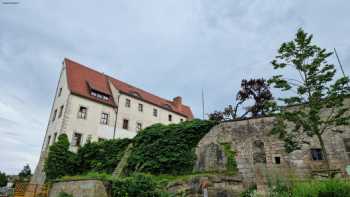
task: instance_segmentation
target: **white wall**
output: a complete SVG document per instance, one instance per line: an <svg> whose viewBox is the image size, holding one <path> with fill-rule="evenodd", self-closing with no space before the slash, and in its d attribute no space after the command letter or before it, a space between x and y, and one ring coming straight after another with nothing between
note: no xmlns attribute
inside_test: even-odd
<svg viewBox="0 0 350 197"><path fill-rule="evenodd" d="M136 127L138 122L142 124L142 129L152 125L156 123L168 124L175 123L179 123L181 119L184 121L187 119L184 117L172 112L170 112L164 109L149 103L140 100L131 96L120 93L110 82L110 87L112 91L113 97L115 98L115 102L118 106L117 124L117 128L121 135L125 134L128 136L136 135ZM127 130L123 129L123 120L128 118L129 122L129 129ZM126 107L125 102L126 104L126 99L130 99L130 107ZM139 104L143 104L143 110L141 113L138 109ZM158 113L156 117L153 115L153 109L157 109ZM168 114L172 115L172 121L168 121Z"/></svg>
<svg viewBox="0 0 350 197"><path fill-rule="evenodd" d="M67 100L70 94L67 81L66 69L63 65L61 72L60 78L58 83L57 90L55 96L53 105L47 129L46 137L44 141L44 151L47 146L49 136L51 136L50 144L54 143L53 139L54 135L54 133L57 133L57 137L58 136L62 127L64 117L67 106ZM64 105L63 113L61 117L59 117L60 106ZM53 115L55 110L57 110L57 112L55 120L53 122ZM61 94L59 97L58 95L60 88L62 88Z"/></svg>
<svg viewBox="0 0 350 197"><path fill-rule="evenodd" d="M72 142L72 138L74 133L78 133L82 134L82 143L86 143L87 140L90 134L91 136L91 140L96 141L100 138L109 139L113 137L114 128L115 120L115 112L113 107L107 105L92 101L88 99L79 96L73 95L69 95L69 110L66 115L68 116L64 131L68 136L70 142ZM86 119L82 119L78 118L78 114L80 106L87 107L87 115ZM109 114L108 125L101 124L100 122L102 113L106 113Z"/></svg>

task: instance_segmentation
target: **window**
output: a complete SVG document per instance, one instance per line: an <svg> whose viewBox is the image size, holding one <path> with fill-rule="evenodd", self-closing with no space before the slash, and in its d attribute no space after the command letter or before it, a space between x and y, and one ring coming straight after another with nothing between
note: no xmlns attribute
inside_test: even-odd
<svg viewBox="0 0 350 197"><path fill-rule="evenodd" d="M143 112L143 104L138 104L138 111Z"/></svg>
<svg viewBox="0 0 350 197"><path fill-rule="evenodd" d="M49 135L47 139L47 148L50 144L51 136Z"/></svg>
<svg viewBox="0 0 350 197"><path fill-rule="evenodd" d="M90 91L91 96L97 97L99 99L104 100L108 100L109 98L109 96L105 94L100 93L92 90L91 93Z"/></svg>
<svg viewBox="0 0 350 197"><path fill-rule="evenodd" d="M103 113L102 112L101 117L100 123L106 125L108 125L108 120L109 114L105 113Z"/></svg>
<svg viewBox="0 0 350 197"><path fill-rule="evenodd" d="M318 148L314 148L316 149L311 149L311 152L312 160L318 161L316 160L323 160L323 157L322 150Z"/></svg>
<svg viewBox="0 0 350 197"><path fill-rule="evenodd" d="M350 138L345 138L344 140L343 138L346 153L347 153L349 160L350 158Z"/></svg>
<svg viewBox="0 0 350 197"><path fill-rule="evenodd" d="M168 119L171 123L172 119L172 115L169 114L168 117Z"/></svg>
<svg viewBox="0 0 350 197"><path fill-rule="evenodd" d="M64 107L63 104L60 108L59 114L58 117L59 118L62 116Z"/></svg>
<svg viewBox="0 0 350 197"><path fill-rule="evenodd" d="M153 116L156 117L158 116L158 110L157 109L153 109Z"/></svg>
<svg viewBox="0 0 350 197"><path fill-rule="evenodd" d="M137 121L136 130L137 132L141 130L142 130L142 123L138 122Z"/></svg>
<svg viewBox="0 0 350 197"><path fill-rule="evenodd" d="M131 104L131 103L130 99L126 99L125 102L125 107L130 108Z"/></svg>
<svg viewBox="0 0 350 197"><path fill-rule="evenodd" d="M80 106L78 114L78 118L82 119L86 119L87 117L87 108L82 106Z"/></svg>
<svg viewBox="0 0 350 197"><path fill-rule="evenodd" d="M55 131L53 139L53 143L55 143L56 142L57 134Z"/></svg>
<svg viewBox="0 0 350 197"><path fill-rule="evenodd" d="M180 121L181 122L185 121L181 118Z"/></svg>
<svg viewBox="0 0 350 197"><path fill-rule="evenodd" d="M58 97L60 97L62 92L62 88L59 88L58 95Z"/></svg>
<svg viewBox="0 0 350 197"><path fill-rule="evenodd" d="M128 119L124 119L123 122L123 129L124 129L128 130L129 122L129 120Z"/></svg>
<svg viewBox="0 0 350 197"><path fill-rule="evenodd" d="M169 110L172 110L172 108L169 104L165 104L164 106L163 104L163 107Z"/></svg>
<svg viewBox="0 0 350 197"><path fill-rule="evenodd" d="M78 133L74 133L73 138L73 144L72 142L73 146L77 146L80 147L81 145L82 138L82 134Z"/></svg>
<svg viewBox="0 0 350 197"><path fill-rule="evenodd" d="M275 159L275 164L280 164L281 163L281 159L282 158L278 157L273 158Z"/></svg>
<svg viewBox="0 0 350 197"><path fill-rule="evenodd" d="M53 122L56 118L57 113L57 109L55 109L52 119Z"/></svg>
<svg viewBox="0 0 350 197"><path fill-rule="evenodd" d="M88 135L86 139L86 143L91 143L92 141L92 135Z"/></svg>

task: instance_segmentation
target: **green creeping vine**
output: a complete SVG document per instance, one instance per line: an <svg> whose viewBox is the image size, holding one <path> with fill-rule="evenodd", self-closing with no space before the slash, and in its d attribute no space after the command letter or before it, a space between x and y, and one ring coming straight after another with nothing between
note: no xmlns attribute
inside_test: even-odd
<svg viewBox="0 0 350 197"><path fill-rule="evenodd" d="M227 170L228 174L232 175L236 174L237 170L237 164L235 159L235 155L236 153L231 149L231 145L228 143L222 143L220 144L227 158Z"/></svg>

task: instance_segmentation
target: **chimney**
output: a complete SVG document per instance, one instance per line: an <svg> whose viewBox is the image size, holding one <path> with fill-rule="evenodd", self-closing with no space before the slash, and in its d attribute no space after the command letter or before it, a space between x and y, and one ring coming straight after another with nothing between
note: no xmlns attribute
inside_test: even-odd
<svg viewBox="0 0 350 197"><path fill-rule="evenodd" d="M182 97L178 96L174 98L173 97L173 102L176 107L180 106L182 103Z"/></svg>

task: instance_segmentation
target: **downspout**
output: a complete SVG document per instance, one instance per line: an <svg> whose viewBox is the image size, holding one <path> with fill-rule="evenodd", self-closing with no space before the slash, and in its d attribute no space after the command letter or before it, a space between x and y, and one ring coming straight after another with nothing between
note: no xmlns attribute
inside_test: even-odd
<svg viewBox="0 0 350 197"><path fill-rule="evenodd" d="M116 130L117 124L118 111L119 107L119 103L120 93L117 98L117 106L118 107L114 108L115 114L115 122L114 126L113 139L115 139Z"/></svg>

